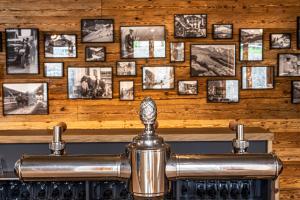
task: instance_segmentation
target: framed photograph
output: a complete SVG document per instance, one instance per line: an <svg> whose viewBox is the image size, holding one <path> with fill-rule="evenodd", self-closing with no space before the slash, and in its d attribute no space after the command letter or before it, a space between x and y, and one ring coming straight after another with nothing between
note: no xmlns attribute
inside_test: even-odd
<svg viewBox="0 0 300 200"><path fill-rule="evenodd" d="M120 81L119 84L119 96L120 100L134 100L134 81Z"/></svg>
<svg viewBox="0 0 300 200"><path fill-rule="evenodd" d="M177 38L203 38L207 37L207 15L205 14L178 14L174 15L174 37Z"/></svg>
<svg viewBox="0 0 300 200"><path fill-rule="evenodd" d="M75 34L62 34L58 35L52 34L49 34L45 35L45 58L76 58L77 56L77 38Z"/></svg>
<svg viewBox="0 0 300 200"><path fill-rule="evenodd" d="M184 62L185 60L185 46L184 42L171 42L170 45L170 61L173 62Z"/></svg>
<svg viewBox="0 0 300 200"><path fill-rule="evenodd" d="M291 47L291 34L289 33L271 33L270 36L270 49L290 49Z"/></svg>
<svg viewBox="0 0 300 200"><path fill-rule="evenodd" d="M121 36L121 58L166 58L165 26L120 26Z"/></svg>
<svg viewBox="0 0 300 200"><path fill-rule="evenodd" d="M300 16L298 16L297 19L297 48L300 49Z"/></svg>
<svg viewBox="0 0 300 200"><path fill-rule="evenodd" d="M182 80L178 81L178 94L181 95L197 95L198 93L198 81L196 80Z"/></svg>
<svg viewBox="0 0 300 200"><path fill-rule="evenodd" d="M300 53L287 53L283 54L278 54L278 68L279 66L278 72L278 76L300 76Z"/></svg>
<svg viewBox="0 0 300 200"><path fill-rule="evenodd" d="M64 63L62 62L45 62L44 65L44 75L45 77L56 78L60 78L64 76L63 74L64 70Z"/></svg>
<svg viewBox="0 0 300 200"><path fill-rule="evenodd" d="M175 75L175 71L174 67L170 66L146 66L142 67L142 77L143 89L147 90L148 89L159 90L174 89Z"/></svg>
<svg viewBox="0 0 300 200"><path fill-rule="evenodd" d="M3 83L3 89L2 87L3 95L3 114L6 115L48 115L48 88L47 83Z"/></svg>
<svg viewBox="0 0 300 200"><path fill-rule="evenodd" d="M6 70L7 74L39 74L39 36L38 29L17 28L5 29L6 37Z"/></svg>
<svg viewBox="0 0 300 200"><path fill-rule="evenodd" d="M68 97L71 99L112 99L113 94L112 68L110 67L68 67Z"/></svg>
<svg viewBox="0 0 300 200"><path fill-rule="evenodd" d="M82 19L81 22L81 32L82 42L85 43L105 43L114 42L114 20L112 19Z"/></svg>
<svg viewBox="0 0 300 200"><path fill-rule="evenodd" d="M297 104L299 104L300 102L300 81L292 81L292 103Z"/></svg>
<svg viewBox="0 0 300 200"><path fill-rule="evenodd" d="M242 69L242 89L273 89L274 87L274 72L273 67L269 66L255 66L251 67L243 66Z"/></svg>
<svg viewBox="0 0 300 200"><path fill-rule="evenodd" d="M239 84L238 80L208 80L207 83L207 102L224 103L235 103L239 102Z"/></svg>
<svg viewBox="0 0 300 200"><path fill-rule="evenodd" d="M200 77L200 76L204 77L227 76L235 76L236 67L235 60L235 44L221 44L223 45L211 44L206 45L198 44L191 44L190 72L192 77Z"/></svg>
<svg viewBox="0 0 300 200"><path fill-rule="evenodd" d="M87 46L85 49L85 61L88 62L104 62L106 57L106 48L102 46L98 47L94 46Z"/></svg>
<svg viewBox="0 0 300 200"><path fill-rule="evenodd" d="M3 50L3 45L2 40L3 40L2 36L2 32L0 32L0 52L4 51Z"/></svg>
<svg viewBox="0 0 300 200"><path fill-rule="evenodd" d="M232 39L233 37L233 24L213 24L213 39Z"/></svg>
<svg viewBox="0 0 300 200"><path fill-rule="evenodd" d="M117 62L116 71L116 75L119 76L135 76L137 75L136 68L136 62L134 61L119 61Z"/></svg>
<svg viewBox="0 0 300 200"><path fill-rule="evenodd" d="M240 61L262 61L263 59L263 29L240 29Z"/></svg>

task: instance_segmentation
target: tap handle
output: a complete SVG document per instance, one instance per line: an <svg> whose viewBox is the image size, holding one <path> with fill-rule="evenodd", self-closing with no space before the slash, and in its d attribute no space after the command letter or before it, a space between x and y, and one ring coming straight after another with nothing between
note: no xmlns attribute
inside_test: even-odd
<svg viewBox="0 0 300 200"><path fill-rule="evenodd" d="M66 123L62 122L60 122L60 123L54 126L53 129L53 137L52 141L49 145L49 149L50 149L52 155L56 155L57 156L65 154L65 143L62 139L62 134L65 130L66 132L67 127Z"/></svg>
<svg viewBox="0 0 300 200"><path fill-rule="evenodd" d="M146 125L154 125L156 121L157 115L157 108L155 103L154 100L149 97L147 97L141 102L140 107L140 118L143 124Z"/></svg>

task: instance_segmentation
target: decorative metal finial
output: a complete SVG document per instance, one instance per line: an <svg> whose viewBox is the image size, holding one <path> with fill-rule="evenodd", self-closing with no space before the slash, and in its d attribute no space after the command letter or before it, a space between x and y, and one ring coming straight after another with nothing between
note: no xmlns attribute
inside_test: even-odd
<svg viewBox="0 0 300 200"><path fill-rule="evenodd" d="M149 97L147 97L141 102L140 107L140 118L142 122L145 126L145 130L146 134L154 133L154 126L156 121L157 115L157 108L154 100Z"/></svg>

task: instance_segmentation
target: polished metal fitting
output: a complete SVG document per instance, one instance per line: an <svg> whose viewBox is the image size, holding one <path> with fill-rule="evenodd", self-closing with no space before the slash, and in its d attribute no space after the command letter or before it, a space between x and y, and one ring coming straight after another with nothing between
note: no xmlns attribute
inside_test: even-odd
<svg viewBox="0 0 300 200"><path fill-rule="evenodd" d="M65 143L62 139L62 134L65 130L66 132L67 127L66 123L62 122L53 127L53 137L52 141L49 145L49 148L51 152L51 155L60 156L65 154Z"/></svg>
<svg viewBox="0 0 300 200"><path fill-rule="evenodd" d="M236 133L236 137L232 142L233 149L234 153L247 153L247 150L249 146L249 141L244 138L244 125L242 124L237 124L235 129Z"/></svg>
<svg viewBox="0 0 300 200"><path fill-rule="evenodd" d="M156 104L152 98L148 97L147 97L141 102L140 107L140 118L142 122L145 126L144 134L147 135L151 135L155 134L155 125L157 117L157 109Z"/></svg>

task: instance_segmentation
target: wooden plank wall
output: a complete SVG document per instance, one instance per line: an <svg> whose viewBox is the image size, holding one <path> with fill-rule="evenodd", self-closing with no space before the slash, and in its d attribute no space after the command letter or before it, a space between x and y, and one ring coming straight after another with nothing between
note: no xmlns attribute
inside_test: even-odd
<svg viewBox="0 0 300 200"><path fill-rule="evenodd" d="M109 128L132 128L141 127L137 113L140 100L146 96L150 96L157 100L160 127L226 127L230 119L237 119L249 126L256 126L268 129L276 133L274 148L286 165L281 179L281 199L300 199L300 105L291 105L291 80L299 80L299 78L275 78L276 85L274 90L254 91L240 91L241 99L239 104L206 104L206 78L189 78L189 44L194 43L234 43L238 46L239 36L239 28L264 28L264 62L237 62L237 78L240 79L240 68L242 64L253 65L266 65L273 66L277 72L277 53L292 52L297 52L296 47L296 17L300 15L300 0L250 0L246 1L238 0L152 0L83 0L0 0L0 32L6 28L23 27L29 27L40 28L40 60L41 74L28 76L22 75L5 75L5 53L0 53L0 76L1 82L24 82L47 81L49 85L50 114L46 116L0 116L0 129L42 129L49 128L58 121L66 121L71 128L80 129ZM128 79L114 77L114 100L67 100L67 93L66 76L62 79L51 79L43 77L43 61L64 61L66 66L111 66L115 69L115 62L120 59L119 49L120 45L119 26L124 25L165 25L167 33L167 42L176 41L186 41L186 62L174 65L176 69L176 79L199 79L199 94L195 97L178 96L176 90L166 91L141 91L141 66L145 64L152 65L169 63L169 45L167 45L167 59L137 59L138 69L138 76L134 78L135 84L135 101L130 102L118 101L118 81ZM85 45L80 43L80 19L85 18L102 18L115 19L115 43L105 44L107 51L107 63L84 63L84 49ZM208 14L208 37L204 39L191 39L179 40L173 38L173 14L204 13ZM45 59L42 38L45 33L76 33L78 37L78 59ZM269 50L269 36L270 32L287 32L292 33L292 50ZM211 34L213 23L234 23L234 36L232 40L213 40Z"/></svg>

